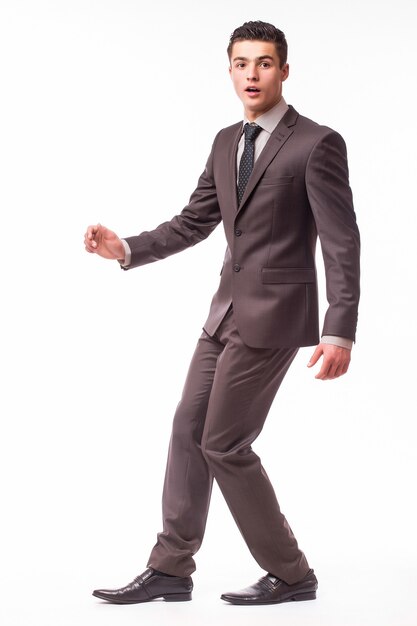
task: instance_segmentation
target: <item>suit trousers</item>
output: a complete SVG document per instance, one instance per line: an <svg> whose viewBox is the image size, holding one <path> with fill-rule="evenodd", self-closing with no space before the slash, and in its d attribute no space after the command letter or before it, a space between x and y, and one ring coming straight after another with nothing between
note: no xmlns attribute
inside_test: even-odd
<svg viewBox="0 0 417 626"><path fill-rule="evenodd" d="M208 512L213 482L215 478L239 529L251 553L261 567L290 584L298 581L308 572L309 566L280 508L272 486L259 458L252 449L252 444L261 431L274 397L298 349L292 348L265 349L249 347L243 343L236 327L231 306L214 335L210 336L203 330L191 361L182 396L175 413L169 448L162 502L163 514L163 528L149 557L148 566L171 575L187 576L195 570L194 555L202 543Z"/></svg>

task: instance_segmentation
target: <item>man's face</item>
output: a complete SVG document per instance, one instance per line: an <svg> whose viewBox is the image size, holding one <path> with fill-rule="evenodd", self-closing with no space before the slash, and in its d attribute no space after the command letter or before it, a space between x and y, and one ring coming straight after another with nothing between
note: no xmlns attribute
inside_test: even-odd
<svg viewBox="0 0 417 626"><path fill-rule="evenodd" d="M282 97L282 84L288 76L289 72L288 63L281 67L275 44L271 42L244 40L234 42L231 52L230 66L229 70L236 93L244 105L245 113L249 121L252 121L273 107Z"/></svg>

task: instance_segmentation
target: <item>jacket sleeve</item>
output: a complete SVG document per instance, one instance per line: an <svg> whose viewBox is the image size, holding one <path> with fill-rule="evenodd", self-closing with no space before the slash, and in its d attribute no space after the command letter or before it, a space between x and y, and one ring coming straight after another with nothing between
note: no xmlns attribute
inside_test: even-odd
<svg viewBox="0 0 417 626"><path fill-rule="evenodd" d="M360 290L359 282L360 272L360 238L353 206L352 193L350 189L346 148L343 138L337 133L329 129L327 133L316 142L310 154L306 169L306 187L310 205L313 213L322 250L325 268L327 300L329 304L325 317L322 335L335 335L355 340Z"/></svg>
<svg viewBox="0 0 417 626"><path fill-rule="evenodd" d="M157 261L177 253L202 241L212 232L222 219L217 197L213 173L213 157L218 134L214 141L213 146L204 171L199 178L197 187L191 196L189 202L181 212L170 220L161 224L153 230L143 232L139 235L125 238L131 250L131 261L129 266L123 267L123 269L129 269Z"/></svg>

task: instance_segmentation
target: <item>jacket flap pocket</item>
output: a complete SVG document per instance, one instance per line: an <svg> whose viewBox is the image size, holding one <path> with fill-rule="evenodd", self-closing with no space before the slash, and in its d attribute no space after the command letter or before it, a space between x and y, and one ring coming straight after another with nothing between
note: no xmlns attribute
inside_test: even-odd
<svg viewBox="0 0 417 626"><path fill-rule="evenodd" d="M261 269L262 283L315 283L315 272L314 268L277 268L265 267Z"/></svg>

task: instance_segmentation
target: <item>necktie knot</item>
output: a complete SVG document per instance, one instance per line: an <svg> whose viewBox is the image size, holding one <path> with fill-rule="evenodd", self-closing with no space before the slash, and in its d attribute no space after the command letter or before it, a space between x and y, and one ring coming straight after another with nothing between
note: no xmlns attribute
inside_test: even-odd
<svg viewBox="0 0 417 626"><path fill-rule="evenodd" d="M262 129L260 126L255 123L246 123L244 126L245 142L248 141L255 141L256 137L258 136Z"/></svg>

